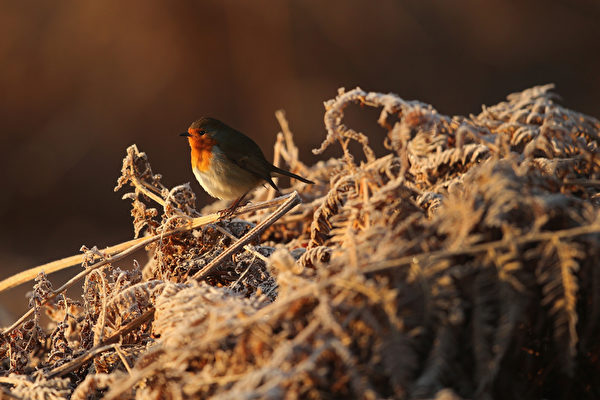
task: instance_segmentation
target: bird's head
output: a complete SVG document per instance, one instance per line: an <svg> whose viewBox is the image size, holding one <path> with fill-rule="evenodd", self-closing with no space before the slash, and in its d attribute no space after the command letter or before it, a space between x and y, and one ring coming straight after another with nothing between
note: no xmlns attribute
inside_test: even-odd
<svg viewBox="0 0 600 400"><path fill-rule="evenodd" d="M212 118L207 117L203 117L193 122L188 129L187 132L181 133L180 136L188 137L190 142L197 140L201 140L204 135L210 135L217 132L219 128L223 125L219 120Z"/></svg>

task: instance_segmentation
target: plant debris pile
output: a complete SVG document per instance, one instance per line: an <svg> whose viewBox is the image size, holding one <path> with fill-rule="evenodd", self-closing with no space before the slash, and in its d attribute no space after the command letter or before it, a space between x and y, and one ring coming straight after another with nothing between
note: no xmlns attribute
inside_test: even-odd
<svg viewBox="0 0 600 400"><path fill-rule="evenodd" d="M318 183L311 185L292 183L303 202L252 237L252 232L273 210L253 210L233 219L209 223L192 230L183 229L192 219L227 206L219 201L197 213L194 195L187 184L167 189L135 146L129 147L117 188L130 185L134 234L158 235L161 239L147 245L149 263L124 270L111 265L111 256L97 249L86 249L84 295L76 301L63 293L51 298L52 285L45 275L38 276L31 299L34 316L1 339L3 388L21 398L55 399L188 398L321 398L476 399L600 398L600 289L599 148L600 121L556 104L551 84L516 93L477 115L446 117L427 104L404 100L395 95L341 90L336 98L325 103L327 136L315 154L337 144L342 156L309 166L301 162L283 113L277 115L282 128L275 146L275 161ZM353 104L379 108L381 131L367 135L344 125L344 109ZM212 262L246 234L251 236L241 250L211 268ZM252 204L273 201L274 190L262 187L253 193ZM377 157L368 142L382 139L387 154ZM358 141L361 154L352 154L349 145ZM51 323L41 323L44 312ZM100 260L107 264L92 269Z"/></svg>

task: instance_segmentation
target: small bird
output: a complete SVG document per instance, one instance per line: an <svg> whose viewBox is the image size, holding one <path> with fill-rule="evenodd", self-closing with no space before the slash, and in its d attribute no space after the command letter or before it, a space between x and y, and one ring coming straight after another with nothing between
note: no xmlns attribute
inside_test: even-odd
<svg viewBox="0 0 600 400"><path fill-rule="evenodd" d="M258 145L249 137L214 118L204 117L193 122L186 132L179 134L187 138L191 149L191 162L193 173L202 187L213 197L225 200L235 199L231 206L222 212L222 215L231 215L250 191L259 185L265 182L271 185L279 194L279 190L271 177L272 173L288 176L309 184L314 184L314 182L275 166L268 162Z"/></svg>

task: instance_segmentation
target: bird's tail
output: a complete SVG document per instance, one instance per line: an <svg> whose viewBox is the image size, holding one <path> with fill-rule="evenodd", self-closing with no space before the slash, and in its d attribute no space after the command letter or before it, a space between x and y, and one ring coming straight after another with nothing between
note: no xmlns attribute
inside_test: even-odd
<svg viewBox="0 0 600 400"><path fill-rule="evenodd" d="M272 171L279 174L287 176L308 184L313 184L315 183L311 181L300 176L285 170L279 168L274 166L271 166Z"/></svg>

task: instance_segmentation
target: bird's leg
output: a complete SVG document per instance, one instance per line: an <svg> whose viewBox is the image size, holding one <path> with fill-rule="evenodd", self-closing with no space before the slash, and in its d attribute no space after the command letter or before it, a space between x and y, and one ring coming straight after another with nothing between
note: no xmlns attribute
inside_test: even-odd
<svg viewBox="0 0 600 400"><path fill-rule="evenodd" d="M230 217L240 205L243 200L248 193L248 191L234 201L229 207L219 212L220 218L220 219L224 219Z"/></svg>

